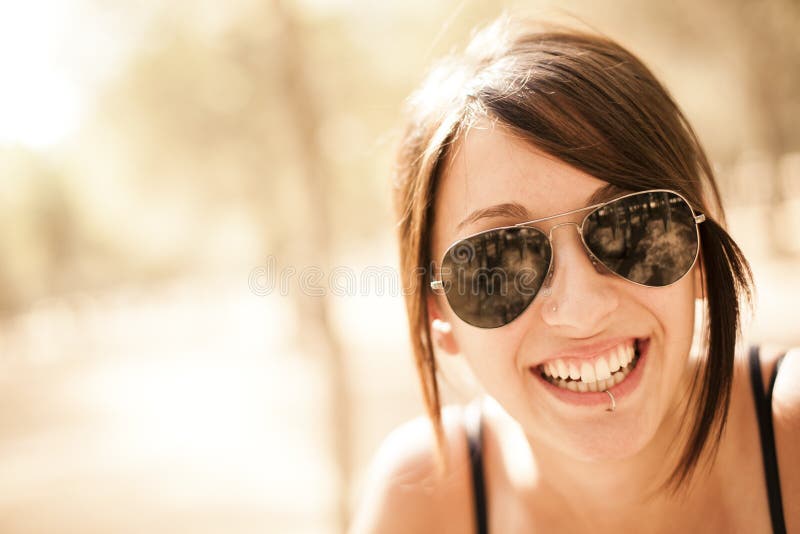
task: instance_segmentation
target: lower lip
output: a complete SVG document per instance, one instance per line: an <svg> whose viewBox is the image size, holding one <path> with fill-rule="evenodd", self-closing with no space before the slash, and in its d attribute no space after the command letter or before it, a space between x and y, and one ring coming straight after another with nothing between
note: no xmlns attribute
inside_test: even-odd
<svg viewBox="0 0 800 534"><path fill-rule="evenodd" d="M545 388L557 398L566 403L581 406L607 406L609 402L609 396L604 392L575 392L552 384L543 378L537 368L529 369ZM649 338L639 342L639 349L640 355L637 364L624 380L608 389L613 395L617 403L635 390L641 381L649 350L650 342Z"/></svg>

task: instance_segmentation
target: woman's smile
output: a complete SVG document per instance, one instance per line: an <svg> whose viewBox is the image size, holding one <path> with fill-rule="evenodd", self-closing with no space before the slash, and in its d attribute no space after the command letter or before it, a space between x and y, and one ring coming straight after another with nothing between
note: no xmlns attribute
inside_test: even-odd
<svg viewBox="0 0 800 534"><path fill-rule="evenodd" d="M588 354L582 357L573 356L553 358L529 368L530 373L544 389L563 402L580 406L609 405L609 396L604 392L609 391L613 394L615 402L627 396L636 389L641 381L650 347L650 338L633 338L618 344L600 353Z"/></svg>

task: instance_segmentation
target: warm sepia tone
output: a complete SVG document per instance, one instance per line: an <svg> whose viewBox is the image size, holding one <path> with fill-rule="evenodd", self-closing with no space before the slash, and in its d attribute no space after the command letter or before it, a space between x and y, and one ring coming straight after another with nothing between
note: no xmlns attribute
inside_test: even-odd
<svg viewBox="0 0 800 534"><path fill-rule="evenodd" d="M717 170L732 233L752 263L758 291L756 313L747 326L748 340L785 345L800 344L795 322L800 280L800 5L791 0L495 2L348 2L341 0L194 2L102 2L98 0L33 0L0 7L0 400L0 531L11 534L41 532L341 533L358 501L366 467L381 440L397 424L423 412L408 343L389 196L392 161L404 101L434 59L465 44L471 29L508 9L605 32L639 55L667 85L697 130ZM455 364L444 385L447 400L469 398L468 379Z"/></svg>

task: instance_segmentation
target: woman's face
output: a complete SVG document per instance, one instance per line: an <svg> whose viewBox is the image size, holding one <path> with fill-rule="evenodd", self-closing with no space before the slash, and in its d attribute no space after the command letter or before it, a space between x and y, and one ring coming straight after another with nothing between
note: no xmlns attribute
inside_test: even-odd
<svg viewBox="0 0 800 534"><path fill-rule="evenodd" d="M657 288L643 287L593 267L573 224L552 229L553 270L547 291L541 291L522 315L503 327L491 329L476 328L458 319L442 294L428 298L430 314L451 327L437 329L442 348L465 357L482 386L520 423L529 437L581 460L625 458L641 450L652 438L667 413L673 408L678 392L686 388L684 371L693 336L695 291L699 268L671 286ZM505 128L487 121L472 128L456 147L441 179L436 199L432 251L437 263L450 244L473 233L565 212L590 205L590 197L608 184L540 152ZM622 381L615 385L616 412L606 412L611 399L603 392L576 392L553 385L542 377L543 370L556 374L562 365L572 374L581 373L580 381L604 364L622 363L634 348L642 354ZM503 213L499 211L459 227L460 223L476 210L516 202L528 213ZM582 221L585 212L541 223L538 227L547 232L557 224Z"/></svg>

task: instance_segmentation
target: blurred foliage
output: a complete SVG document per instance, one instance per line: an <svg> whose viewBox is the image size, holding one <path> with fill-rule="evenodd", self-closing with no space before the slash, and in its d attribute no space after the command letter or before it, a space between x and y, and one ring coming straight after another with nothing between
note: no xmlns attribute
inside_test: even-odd
<svg viewBox="0 0 800 534"><path fill-rule="evenodd" d="M33 71L66 71L70 78L50 87L15 87L20 110L58 110L56 91L75 86L82 102L78 128L52 146L0 143L0 353L10 370L18 361L32 364L7 372L6 396L6 442L31 456L0 456L17 471L6 479L4 532L16 521L39 521L42 508L63 531L87 532L84 509L63 497L81 487L96 510L107 510L115 531L141 531L126 514L142 488L184 526L186 509L209 531L249 531L255 523L240 512L248 506L292 526L276 530L300 532L298 524L344 525L354 476L397 416L418 411L411 398L412 371L406 352L401 302L382 299L314 299L292 294L293 315L283 300L255 299L246 286L248 272L271 256L282 266L386 264L386 249L394 246L388 184L404 99L419 82L434 59L463 46L476 25L485 24L505 9L602 31L630 48L664 81L692 122L717 168L723 195L742 220L731 221L747 252L775 257L800 253L800 5L796 0L649 0L554 0L369 2L365 0L110 2L99 0L36 0L10 8L0 16L0 67L5 87L26 79L25 57ZM186 462L199 471L234 457L241 463L221 477L276 485L272 495L251 488L239 494L225 486L208 502L198 498L171 505L150 488L170 487L162 468L149 457L125 464L115 446L135 457L138 448L108 429L136 430L137 412L142 421L160 423L134 432L173 462L185 457L186 440L216 447L215 436L231 443ZM785 299L773 317L789 308L795 264L773 262L762 284L769 303ZM65 421L70 408L84 420L100 407L108 410L108 422L94 422L67 436L48 432ZM114 461L77 463L70 453L89 444L101 450L111 441ZM38 449L10 426L35 420L40 421ZM9 127L17 115L0 116L1 135L16 126L22 133L40 125L41 115ZM246 382L254 395L207 417L220 402L240 392ZM103 386L90 403L69 407L74 392L92 391L92 380ZM217 487L208 477L176 479L177 488ZM36 50L36 39L49 40L54 20L60 21L62 40ZM250 408L250 416L228 435L218 429ZM3 30L16 30L30 49L5 42ZM795 336L768 316L766 334ZM15 28L11 10L24 10L27 27ZM71 113L52 114L52 133L70 130L56 121ZM116 480L98 484L94 468ZM231 494L240 495L239 508L226 506ZM271 426L261 421L263 414L280 417ZM48 49L52 65L36 65ZM171 429L179 446L160 436ZM178 290L154 290L175 281ZM64 355L99 355L70 361Z"/></svg>
<svg viewBox="0 0 800 534"><path fill-rule="evenodd" d="M800 147L800 30L800 8L793 0L689 2L569 2L556 8L549 2L509 2L497 6L474 2L409 3L279 2L241 1L221 6L208 1L189 4L88 4L106 20L131 21L129 54L121 54L113 74L92 87L80 132L54 149L37 150L6 146L2 153L0 305L7 313L47 294L158 280L185 273L229 268L233 263L252 264L270 253L290 260L299 242L314 231L315 211L303 178L310 156L329 210L327 235L334 255L387 236L392 231L387 178L403 99L420 79L431 60L463 43L474 24L485 22L505 8L556 17L574 25L588 24L630 45L667 81L710 149L725 190L744 195L751 186L731 169L754 149L772 161L774 174L780 159ZM302 58L296 67L306 81L308 102L291 103L299 96L287 74L287 58ZM314 147L300 134L296 110L305 107ZM764 182L775 183L776 202L785 197L785 184L765 176ZM290 17L276 17L279 7Z"/></svg>

